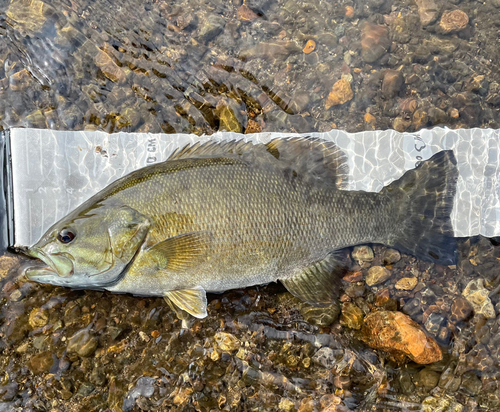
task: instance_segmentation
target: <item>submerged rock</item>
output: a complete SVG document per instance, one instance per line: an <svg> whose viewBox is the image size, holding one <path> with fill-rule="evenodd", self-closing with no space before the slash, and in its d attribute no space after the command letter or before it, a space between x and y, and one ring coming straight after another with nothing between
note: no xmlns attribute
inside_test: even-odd
<svg viewBox="0 0 500 412"><path fill-rule="evenodd" d="M353 92L350 84L348 80L344 78L342 78L334 84L329 94L324 107L328 110L330 107L343 104L349 101L353 98Z"/></svg>
<svg viewBox="0 0 500 412"><path fill-rule="evenodd" d="M466 28L468 24L469 19L466 13L460 10L453 10L451 11L445 11L442 16L440 21L439 26L444 33L451 33L460 31Z"/></svg>
<svg viewBox="0 0 500 412"><path fill-rule="evenodd" d="M368 286L372 286L380 284L384 282L390 278L391 276L391 272L387 269L381 266L374 266L369 269L368 274L365 281Z"/></svg>
<svg viewBox="0 0 500 412"><path fill-rule="evenodd" d="M442 354L435 340L425 334L420 325L413 321L406 315L400 312L382 311L370 313L365 317L362 332L366 343L373 348L377 349L381 349L393 354L398 355L404 354L417 363L422 364L426 364L438 361L442 359Z"/></svg>
<svg viewBox="0 0 500 412"><path fill-rule="evenodd" d="M496 317L495 309L489 297L489 292L484 286L484 279L480 278L479 279L475 279L469 282L462 294L473 307L474 313L481 314L487 318L491 319Z"/></svg>
<svg viewBox="0 0 500 412"><path fill-rule="evenodd" d="M420 21L423 26L426 26L434 22L437 18L439 14L439 7L434 0L415 0L416 4L417 4Z"/></svg>
<svg viewBox="0 0 500 412"><path fill-rule="evenodd" d="M345 302L342 306L342 315L340 321L341 324L349 328L360 330L363 323L363 313L361 309L353 303L349 302Z"/></svg>
<svg viewBox="0 0 500 412"><path fill-rule="evenodd" d="M374 260L374 253L371 247L367 246L356 246L353 250L351 255L354 260L355 260L361 265L366 262L370 262Z"/></svg>
<svg viewBox="0 0 500 412"><path fill-rule="evenodd" d="M365 62L370 63L374 62L380 58L388 49L390 45L390 41L387 28L383 26L374 24L367 21L363 23L361 30L361 41L362 51L361 56Z"/></svg>

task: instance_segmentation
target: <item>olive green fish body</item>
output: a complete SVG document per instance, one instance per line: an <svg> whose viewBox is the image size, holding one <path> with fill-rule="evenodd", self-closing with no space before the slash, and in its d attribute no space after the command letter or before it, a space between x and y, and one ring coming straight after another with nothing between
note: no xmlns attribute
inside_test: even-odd
<svg viewBox="0 0 500 412"><path fill-rule="evenodd" d="M206 292L217 292L280 280L290 292L308 302L318 304L331 302L338 295L339 281L334 272L338 264L334 252L345 247L365 243L382 243L439 263L451 263L456 259L450 217L458 171L451 151L441 152L377 193L344 191L347 174L345 158L334 144L315 139L292 138L273 141L266 145L241 142L209 143L185 148L176 152L165 162L138 170L116 181L53 226L27 253L44 261L47 267L29 269L26 273L32 280L74 287L102 289L151 296L164 296L174 308L180 308L197 317L206 317Z"/></svg>

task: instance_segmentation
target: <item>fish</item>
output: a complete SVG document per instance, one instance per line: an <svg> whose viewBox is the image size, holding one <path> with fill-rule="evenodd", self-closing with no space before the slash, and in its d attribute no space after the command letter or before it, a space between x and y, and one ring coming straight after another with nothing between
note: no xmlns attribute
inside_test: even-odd
<svg viewBox="0 0 500 412"><path fill-rule="evenodd" d="M31 281L80 289L93 289L144 296L162 296L183 321L191 316L202 319L207 316L207 294L280 281L291 294L312 305L326 305L337 301L342 285L337 269L341 266L339 251L361 244L384 244L421 259L444 265L456 263L456 243L450 219L458 175L456 161L452 151L441 151L377 192L345 190L349 175L346 155L333 143L316 138L290 137L273 140L266 144L255 144L241 140L199 143L178 149L164 162L146 166L115 181L49 228L36 244L23 250L26 255L44 262L27 268L25 274Z"/></svg>

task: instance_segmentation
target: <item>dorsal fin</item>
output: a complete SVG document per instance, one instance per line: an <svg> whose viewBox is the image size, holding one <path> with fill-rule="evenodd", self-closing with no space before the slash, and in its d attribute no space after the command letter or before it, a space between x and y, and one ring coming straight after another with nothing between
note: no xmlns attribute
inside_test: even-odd
<svg viewBox="0 0 500 412"><path fill-rule="evenodd" d="M333 185L340 189L344 189L347 184L348 168L345 154L333 143L316 138L304 137L277 138L266 144L255 144L241 140L223 141L211 141L204 143L198 143L178 149L167 160L174 160L205 157L217 157L230 155L242 156L248 159L252 158L243 155L253 155L259 158L267 158L271 155L278 160L275 166L285 169L290 169L298 175L306 179L312 179L312 183L319 182Z"/></svg>
<svg viewBox="0 0 500 412"><path fill-rule="evenodd" d="M334 183L338 189L342 189L346 188L349 169L347 163L347 158L344 154L334 143L317 138L305 137L292 137L281 139L275 139L266 144L269 152L283 163L294 168L298 175L304 176L323 183Z"/></svg>

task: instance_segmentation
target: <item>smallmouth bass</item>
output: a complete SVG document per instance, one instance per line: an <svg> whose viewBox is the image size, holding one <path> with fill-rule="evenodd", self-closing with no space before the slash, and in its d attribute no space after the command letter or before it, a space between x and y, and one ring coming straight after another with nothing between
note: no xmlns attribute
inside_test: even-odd
<svg viewBox="0 0 500 412"><path fill-rule="evenodd" d="M197 144L175 151L167 161L142 168L114 182L51 227L36 244L22 252L44 261L45 267L36 266L26 269L26 277L37 282L71 287L103 290L147 296L163 296L182 320L188 314L198 318L207 317L206 292L218 292L281 280L289 292L307 302L318 305L332 303L339 295L340 281L334 271L338 264L334 251L364 243L381 243L420 258L442 264L454 264L456 257L456 247L450 217L458 174L453 151L442 151L382 189L379 193L343 190L348 174L345 155L332 143L317 139L287 138L256 145L242 141Z"/></svg>

